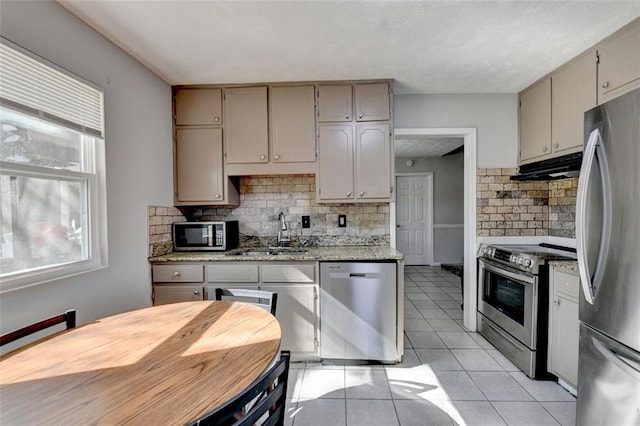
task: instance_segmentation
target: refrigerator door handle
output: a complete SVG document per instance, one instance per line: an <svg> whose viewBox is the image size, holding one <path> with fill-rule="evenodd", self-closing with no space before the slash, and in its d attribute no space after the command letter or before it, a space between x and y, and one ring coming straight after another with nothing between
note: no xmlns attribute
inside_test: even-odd
<svg viewBox="0 0 640 426"><path fill-rule="evenodd" d="M640 381L640 362L631 359L610 349L597 339L595 337L591 337L592 343L596 350L609 361L630 376L634 378L638 381Z"/></svg>
<svg viewBox="0 0 640 426"><path fill-rule="evenodd" d="M581 284L585 299L589 304L593 304L602 278L610 240L611 208L608 165L602 147L602 138L598 129L594 129L590 134L586 145L580 173L577 197L576 234L577 257ZM599 164L601 172L601 180L603 199L603 212L602 229L599 250L595 267L592 273L587 257L587 239L586 212L591 174L596 162ZM600 147L600 155L596 155Z"/></svg>

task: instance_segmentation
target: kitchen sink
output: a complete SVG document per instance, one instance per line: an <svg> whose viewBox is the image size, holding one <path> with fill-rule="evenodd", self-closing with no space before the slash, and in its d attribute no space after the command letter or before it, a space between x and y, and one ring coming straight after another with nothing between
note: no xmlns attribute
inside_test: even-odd
<svg viewBox="0 0 640 426"><path fill-rule="evenodd" d="M267 248L247 249L240 249L225 253L229 256L245 256L252 257L275 256L303 256L308 254L307 250L294 249L285 247L271 247Z"/></svg>

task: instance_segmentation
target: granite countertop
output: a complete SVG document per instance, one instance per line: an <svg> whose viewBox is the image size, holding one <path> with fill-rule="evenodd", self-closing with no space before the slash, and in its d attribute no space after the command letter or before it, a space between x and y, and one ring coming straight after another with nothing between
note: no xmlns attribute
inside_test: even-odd
<svg viewBox="0 0 640 426"><path fill-rule="evenodd" d="M564 260L560 261L552 261L549 263L557 268L569 271L577 272L579 271L578 266L578 262L574 260Z"/></svg>
<svg viewBox="0 0 640 426"><path fill-rule="evenodd" d="M289 254L285 251L276 255L255 255L247 256L226 254L238 252L241 248L227 252L172 252L164 255L147 258L151 263L172 262L200 262L239 261L243 262L250 261L340 261L344 260L367 261L402 260L404 254L388 246L332 246L330 247L313 247L301 249L307 252L303 254ZM259 251L259 249L246 249L254 251Z"/></svg>

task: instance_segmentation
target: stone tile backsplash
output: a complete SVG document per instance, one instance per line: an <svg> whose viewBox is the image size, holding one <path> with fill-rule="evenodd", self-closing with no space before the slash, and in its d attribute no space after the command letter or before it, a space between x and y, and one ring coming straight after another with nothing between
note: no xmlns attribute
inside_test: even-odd
<svg viewBox="0 0 640 426"><path fill-rule="evenodd" d="M157 256L166 254L171 252L173 247L172 238L172 231L171 226L174 222L185 221L185 218L179 209L172 207L148 206L148 228L149 256Z"/></svg>
<svg viewBox="0 0 640 426"><path fill-rule="evenodd" d="M516 173L516 168L478 168L477 173L477 236L553 236L575 238L575 197L578 179L574 178L551 181L530 182L526 181L512 181L508 178Z"/></svg>

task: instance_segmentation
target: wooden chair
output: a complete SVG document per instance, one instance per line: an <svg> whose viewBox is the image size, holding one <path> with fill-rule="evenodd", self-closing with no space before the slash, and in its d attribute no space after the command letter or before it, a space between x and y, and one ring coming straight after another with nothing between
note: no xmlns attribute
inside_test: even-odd
<svg viewBox="0 0 640 426"><path fill-rule="evenodd" d="M65 313L48 318L38 322L0 336L0 346L7 344L37 332L61 323L66 323L66 330L76 327L76 310L67 310Z"/></svg>
<svg viewBox="0 0 640 426"><path fill-rule="evenodd" d="M233 300L245 301L256 305L268 311L273 315L276 316L277 293L260 290L247 289L221 288L215 288L215 300L223 300L224 297L228 297L233 298Z"/></svg>
<svg viewBox="0 0 640 426"><path fill-rule="evenodd" d="M283 425L286 412L286 393L290 360L290 351L281 351L279 360L271 367L246 390L241 394L222 406L192 423L191 426L246 426L258 424L264 426Z"/></svg>

